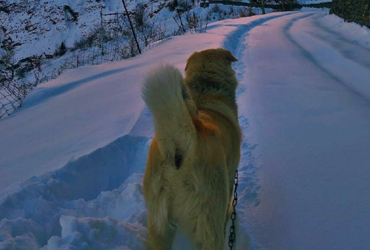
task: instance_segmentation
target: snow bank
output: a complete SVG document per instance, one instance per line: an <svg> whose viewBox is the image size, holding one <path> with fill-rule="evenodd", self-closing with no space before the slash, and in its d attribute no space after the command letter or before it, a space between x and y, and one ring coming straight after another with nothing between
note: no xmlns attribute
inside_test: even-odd
<svg viewBox="0 0 370 250"><path fill-rule="evenodd" d="M324 11L328 13L329 13L330 9L326 8L318 8L308 7L304 7L299 10L304 11Z"/></svg>
<svg viewBox="0 0 370 250"><path fill-rule="evenodd" d="M149 140L145 137L138 137L126 135L112 143L87 155L69 163L61 169L31 179L22 184L17 192L2 197L0 201L0 249L37 249L43 246L47 249L87 249L112 249L111 245L117 247L128 246L132 249L141 249L137 244L142 243L145 232L146 215L145 210L145 204L142 194L142 174L144 170Z"/></svg>
<svg viewBox="0 0 370 250"><path fill-rule="evenodd" d="M332 0L298 0L299 3L304 4L314 4L321 3L332 2Z"/></svg>
<svg viewBox="0 0 370 250"><path fill-rule="evenodd" d="M125 222L121 222L116 219L108 217L100 219L101 218L78 218L71 216L66 216L62 215L60 219L60 223L62 228L62 232L61 237L54 236L49 239L47 245L40 249L45 250L72 249L97 249L95 250L104 249L144 249L143 241L145 241L146 229L139 225Z"/></svg>
<svg viewBox="0 0 370 250"><path fill-rule="evenodd" d="M334 32L341 35L345 39L370 49L370 29L366 27L353 22L351 23L345 22L344 19L339 17L335 15L326 15L317 19L318 23L323 27Z"/></svg>
<svg viewBox="0 0 370 250"><path fill-rule="evenodd" d="M13 249L25 250L32 249L36 249L40 247L39 242L45 241L45 232L44 228L31 219L17 218L13 220L6 219L2 219L0 223L0 249L8 250Z"/></svg>
<svg viewBox="0 0 370 250"><path fill-rule="evenodd" d="M356 24L341 24L342 19L332 15L325 15L321 14L313 18L313 23L318 25L314 29L310 23L305 23L303 19L296 20L295 27L291 27L289 35L297 46L301 47L303 50L310 51L310 58L329 75L336 79L352 91L358 95L365 99L370 100L370 91L369 84L370 72L369 70L370 62L367 57L362 56L367 54L369 50L369 41L370 30L366 27L361 27ZM307 32L304 34L296 35L303 29ZM353 37L347 35L353 33L358 34ZM356 50L352 50L355 46ZM324 27L327 25L331 27ZM355 30L350 32L351 29Z"/></svg>

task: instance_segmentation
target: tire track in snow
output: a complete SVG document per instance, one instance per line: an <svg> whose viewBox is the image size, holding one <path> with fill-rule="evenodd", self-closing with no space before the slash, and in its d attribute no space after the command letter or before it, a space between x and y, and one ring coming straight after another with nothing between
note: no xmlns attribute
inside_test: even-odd
<svg viewBox="0 0 370 250"><path fill-rule="evenodd" d="M254 159L251 152L258 146L249 143L247 139L243 134L241 158L239 166L239 187L240 199L244 202L258 206L259 204L258 193L260 186L257 175L257 169L254 163ZM294 14L295 12L287 13L279 15L261 18L247 24L239 24L237 30L235 31L224 41L223 46L228 49L238 58L242 58L249 45L244 42L251 30L271 20ZM244 74L246 66L242 60L239 60L235 65L236 76L239 82L239 85L236 94L237 98L246 90ZM242 131L246 131L250 125L248 119L244 114L239 114L239 121Z"/></svg>
<svg viewBox="0 0 370 250"><path fill-rule="evenodd" d="M236 26L239 28L235 31L224 41L223 46L232 52L237 58L241 58L247 48L247 47L244 43L245 38L248 36L250 31L259 26L262 25L268 21L279 18L289 15L295 14L295 12L272 16L270 16L265 18L261 18L251 22L247 24L243 24L231 25L232 26ZM239 82L240 83L244 82L244 78L243 74L246 67L242 61L237 61L239 62L235 63L236 76ZM237 97L246 90L244 85L240 84L237 90Z"/></svg>
<svg viewBox="0 0 370 250"><path fill-rule="evenodd" d="M325 27L320 23L319 19L323 18L324 14L316 14L312 16L311 20L307 20L311 25L311 27L315 27L315 29L310 29L306 32L313 37L330 46L334 50L339 53L343 57L360 66L366 68L370 68L370 49L362 45L350 40L338 33Z"/></svg>
<svg viewBox="0 0 370 250"><path fill-rule="evenodd" d="M330 41L321 36L317 34L315 34L316 36L325 42L331 42L333 46L333 48L337 49L347 58L353 60L358 63L364 66L370 65L369 64L369 58L362 55L358 57L352 55L347 53L347 51L343 50L340 49L335 47L336 46L335 41L347 44L348 46L355 47L357 51L358 50L365 54L370 53L370 49L367 47L359 43L355 40L353 41L342 35L333 30L328 29L328 28L323 26L322 23L320 23L319 19L324 17L324 14L323 14L315 16L316 17L312 19L313 26L317 27L323 33L325 33L336 38L331 41Z"/></svg>
<svg viewBox="0 0 370 250"><path fill-rule="evenodd" d="M365 68L353 61L342 56L339 51L330 45L322 44L320 46L321 51L324 46L327 49L322 51L326 52L319 55L314 53L307 49L302 45L302 41L299 42L298 39L297 34L293 34L292 29L296 23L302 19L310 17L315 14L307 14L309 15L300 16L292 19L288 22L283 31L287 39L295 46L300 50L304 57L320 70L325 73L328 77L338 83L348 91L356 95L364 100L370 104L370 92L366 86L362 87L361 85L362 81L358 82L350 80L351 77L343 77L352 71L347 69L350 67L354 68L356 64L360 70L364 70ZM345 66L341 65L339 66L343 69L333 69L331 65L325 65L325 61L333 63L334 62L341 62L346 61ZM352 78L355 79L362 76L352 72ZM316 41L309 35L305 38L313 40L313 43L319 43ZM326 54L330 56L330 60L326 58ZM342 80L347 78L348 78L347 82ZM337 60L339 56L341 60ZM314 50L315 46L311 49ZM343 72L347 72L344 75ZM366 84L366 81L362 82ZM321 60L323 59L327 59L328 60Z"/></svg>
<svg viewBox="0 0 370 250"><path fill-rule="evenodd" d="M260 185L258 177L258 169L254 161L253 152L257 145L250 143L244 132L249 128L249 119L243 114L239 113L239 123L243 133L243 136L241 148L241 157L238 169L239 171L239 185L238 189L239 205L237 209L238 214L245 214L246 208L249 206L257 207L260 203L259 195ZM295 12L291 12L280 15L272 16L261 18L248 24L239 24L237 30L235 31L224 41L223 46L232 52L236 57L240 59L235 65L236 76L239 82L239 85L236 93L237 99L246 89L244 74L245 72L246 66L241 59L248 47L245 41L251 30L271 20L294 14L297 14ZM237 236L238 240L236 249L244 249L248 245L250 249L258 249L258 243L256 243L251 232L248 228L243 228L242 232L238 230ZM243 222L241 224L248 227L248 223ZM243 231L246 230L248 235L244 235ZM239 220L245 219L242 215ZM226 230L230 230L228 226Z"/></svg>

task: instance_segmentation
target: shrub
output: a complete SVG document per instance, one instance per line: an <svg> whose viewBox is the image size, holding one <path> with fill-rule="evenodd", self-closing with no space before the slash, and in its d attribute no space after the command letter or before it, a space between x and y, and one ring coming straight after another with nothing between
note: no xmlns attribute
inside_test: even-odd
<svg viewBox="0 0 370 250"><path fill-rule="evenodd" d="M64 55L67 51L67 49L64 42L62 42L60 46L56 49L53 55L56 57L58 57Z"/></svg>

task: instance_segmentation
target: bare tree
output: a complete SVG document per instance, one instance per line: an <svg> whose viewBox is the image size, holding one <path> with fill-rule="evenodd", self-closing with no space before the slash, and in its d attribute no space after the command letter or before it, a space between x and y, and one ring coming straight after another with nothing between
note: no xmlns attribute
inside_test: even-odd
<svg viewBox="0 0 370 250"><path fill-rule="evenodd" d="M261 5L262 14L266 14L265 9L265 0L261 0L260 3L261 1L260 5Z"/></svg>
<svg viewBox="0 0 370 250"><path fill-rule="evenodd" d="M260 7L262 12L262 14L266 14L265 9L265 7L266 1L269 2L270 2L269 0L252 0L249 2L253 5L256 5Z"/></svg>
<svg viewBox="0 0 370 250"><path fill-rule="evenodd" d="M15 59L15 50L11 49L12 50L5 50L5 53L1 56L0 61L0 65L2 66L1 75L1 79L11 80L14 79L15 75L15 72L18 67L17 63Z"/></svg>
<svg viewBox="0 0 370 250"><path fill-rule="evenodd" d="M137 32L138 38L142 44L146 47L155 41L163 39L165 36L166 31L166 27L164 23L159 22L156 18L150 18L150 12L147 5L139 3L136 7L134 13L133 17L135 24L135 28Z"/></svg>
<svg viewBox="0 0 370 250"><path fill-rule="evenodd" d="M281 5L282 10L284 11L293 9L293 4L297 4L297 0L252 0L249 2L253 5L254 4L260 7L263 15L264 13L265 15L265 8L267 4ZM286 7L289 6L288 8Z"/></svg>
<svg viewBox="0 0 370 250"><path fill-rule="evenodd" d="M197 29L197 28L200 22L200 16L199 16L193 11L191 12L187 11L185 15L189 30L192 31L194 30L196 33Z"/></svg>

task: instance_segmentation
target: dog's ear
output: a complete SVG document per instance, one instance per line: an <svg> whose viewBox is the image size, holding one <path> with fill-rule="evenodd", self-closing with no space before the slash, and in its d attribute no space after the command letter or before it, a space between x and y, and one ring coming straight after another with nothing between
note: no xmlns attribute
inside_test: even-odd
<svg viewBox="0 0 370 250"><path fill-rule="evenodd" d="M234 62L238 61L237 58L235 58L233 54L228 50L226 50L225 52L226 56L225 54L226 59L232 62Z"/></svg>
<svg viewBox="0 0 370 250"><path fill-rule="evenodd" d="M187 60L186 66L185 67L185 71L187 71L190 61L195 57L195 55L199 53L200 52L194 52Z"/></svg>

